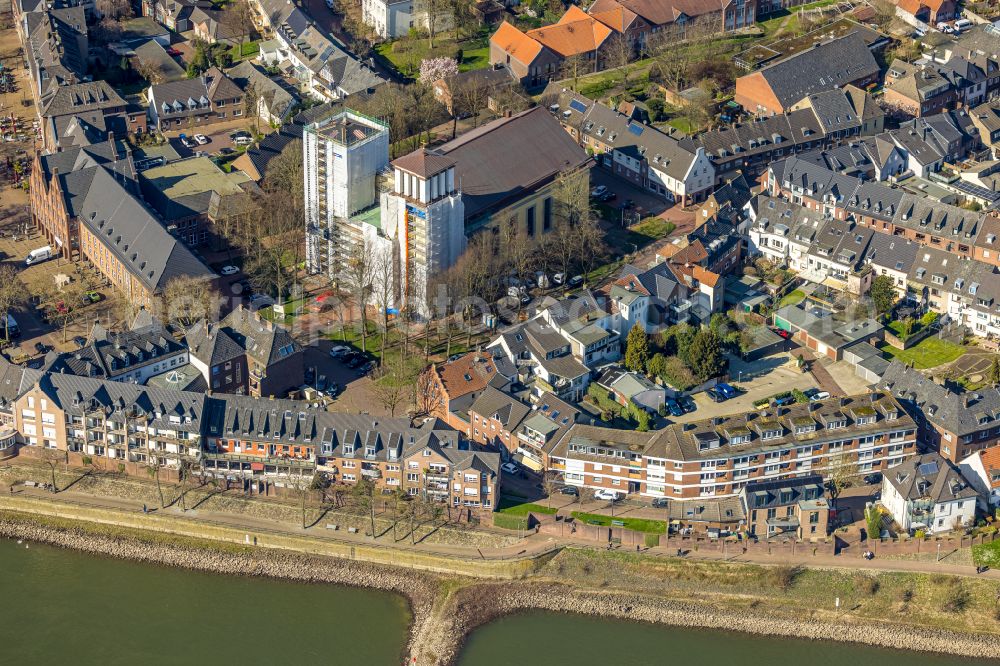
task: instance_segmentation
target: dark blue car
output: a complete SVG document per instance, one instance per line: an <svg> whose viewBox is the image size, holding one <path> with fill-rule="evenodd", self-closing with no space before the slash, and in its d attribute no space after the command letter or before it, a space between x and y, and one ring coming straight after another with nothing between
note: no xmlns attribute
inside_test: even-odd
<svg viewBox="0 0 1000 666"><path fill-rule="evenodd" d="M715 390L722 396L727 399L735 398L738 394L735 388L726 383L719 383L715 386Z"/></svg>
<svg viewBox="0 0 1000 666"><path fill-rule="evenodd" d="M671 398L667 398L665 402L667 409L672 416L677 417L683 416L685 412L681 407L677 401Z"/></svg>

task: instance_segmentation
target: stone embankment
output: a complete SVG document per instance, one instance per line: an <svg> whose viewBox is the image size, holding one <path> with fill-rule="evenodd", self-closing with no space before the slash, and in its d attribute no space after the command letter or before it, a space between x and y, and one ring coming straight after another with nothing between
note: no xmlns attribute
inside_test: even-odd
<svg viewBox="0 0 1000 666"><path fill-rule="evenodd" d="M567 612L686 627L711 628L761 635L794 637L804 639L858 642L874 646L911 650L917 649L980 658L1000 658L1000 636L984 634L965 634L925 627L908 626L867 620L853 622L850 617L818 612L811 617L792 619L754 610L753 605L741 608L722 608L706 603L687 602L634 594L579 589L559 584L518 582L514 583L484 583L464 588L452 595L442 607L435 608L428 626L417 637L412 649L417 664L454 665L465 639L475 628L504 615L527 610Z"/></svg>

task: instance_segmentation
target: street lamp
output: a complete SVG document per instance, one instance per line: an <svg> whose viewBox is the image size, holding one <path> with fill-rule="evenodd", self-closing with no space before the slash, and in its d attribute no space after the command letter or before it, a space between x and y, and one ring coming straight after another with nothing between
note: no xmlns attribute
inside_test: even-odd
<svg viewBox="0 0 1000 666"><path fill-rule="evenodd" d="M936 562L940 561L940 554L941 544L939 541L937 544L937 549Z"/></svg>

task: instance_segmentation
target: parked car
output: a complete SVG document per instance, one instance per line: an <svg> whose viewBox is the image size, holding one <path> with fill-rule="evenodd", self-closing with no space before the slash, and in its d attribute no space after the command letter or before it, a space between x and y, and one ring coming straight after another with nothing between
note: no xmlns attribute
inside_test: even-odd
<svg viewBox="0 0 1000 666"><path fill-rule="evenodd" d="M666 408L672 416L677 417L683 416L685 412L677 401L671 398L667 398L665 402Z"/></svg>
<svg viewBox="0 0 1000 666"><path fill-rule="evenodd" d="M577 287L583 283L584 279L582 275L578 275L569 279L568 286L573 287Z"/></svg>
<svg viewBox="0 0 1000 666"><path fill-rule="evenodd" d="M324 391L327 386L327 380L326 376L321 374L318 377L315 383L315 388L319 391Z"/></svg>
<svg viewBox="0 0 1000 666"><path fill-rule="evenodd" d="M232 143L237 146L247 146L251 145L254 141L252 136L247 133L239 133L231 136Z"/></svg>
<svg viewBox="0 0 1000 666"><path fill-rule="evenodd" d="M735 398L738 394L735 388L726 383L719 383L715 386L715 390L727 399Z"/></svg>
<svg viewBox="0 0 1000 666"><path fill-rule="evenodd" d="M781 337L785 339L789 339L791 336L790 332L784 329L775 329L775 333Z"/></svg>
<svg viewBox="0 0 1000 666"><path fill-rule="evenodd" d="M559 493L564 495L577 496L579 495L579 489L574 486L564 486L559 489Z"/></svg>
<svg viewBox="0 0 1000 666"><path fill-rule="evenodd" d="M512 298L519 299L525 294L523 287L518 287L512 286L508 288L507 293L508 297Z"/></svg>
<svg viewBox="0 0 1000 666"><path fill-rule="evenodd" d="M566 277L565 273L560 272L553 275L553 283L556 285L562 285L565 281Z"/></svg>
<svg viewBox="0 0 1000 666"><path fill-rule="evenodd" d="M351 351L349 347L342 345L336 345L330 349L329 354L331 357L336 358L343 356Z"/></svg>
<svg viewBox="0 0 1000 666"><path fill-rule="evenodd" d="M506 474L516 474L520 471L520 467L516 463L512 462L508 462L501 465L501 471Z"/></svg>
<svg viewBox="0 0 1000 666"><path fill-rule="evenodd" d="M709 389L705 391L705 392L712 401L718 403L724 402L727 399L722 395L715 389Z"/></svg>
<svg viewBox="0 0 1000 666"><path fill-rule="evenodd" d="M521 306L530 304L532 300L531 296L527 294L524 294L519 298Z"/></svg>
<svg viewBox="0 0 1000 666"><path fill-rule="evenodd" d="M689 413L694 412L697 408L697 406L693 399L689 396L681 396L676 399L685 413Z"/></svg>
<svg viewBox="0 0 1000 666"><path fill-rule="evenodd" d="M669 498L654 498L651 505L655 508L669 508Z"/></svg>
<svg viewBox="0 0 1000 666"><path fill-rule="evenodd" d="M590 196L598 199L602 197L608 193L608 188L603 185L599 185L591 191Z"/></svg>
<svg viewBox="0 0 1000 666"><path fill-rule="evenodd" d="M617 194L613 192L608 191L599 197L599 200L606 203L614 200L617 198Z"/></svg>
<svg viewBox="0 0 1000 666"><path fill-rule="evenodd" d="M196 144L190 139L182 134L179 138L182 145L187 148L191 149L195 147Z"/></svg>
<svg viewBox="0 0 1000 666"><path fill-rule="evenodd" d="M74 344L78 347L84 347L87 343L87 339L82 336L74 336L73 339Z"/></svg>
<svg viewBox="0 0 1000 666"><path fill-rule="evenodd" d="M594 498L600 500L612 501L617 501L622 498L621 494L616 491L608 489L599 489L594 494Z"/></svg>
<svg viewBox="0 0 1000 666"><path fill-rule="evenodd" d="M209 143L209 138L202 134L196 134L192 137L197 143L199 145L205 145Z"/></svg>
<svg viewBox="0 0 1000 666"><path fill-rule="evenodd" d="M866 475L863 479L865 483L869 485L881 483L882 479L882 473L877 472Z"/></svg>
<svg viewBox="0 0 1000 666"><path fill-rule="evenodd" d="M35 351L39 354L43 354L47 353L49 348L42 342L35 342L34 347Z"/></svg>
<svg viewBox="0 0 1000 666"><path fill-rule="evenodd" d="M172 47L165 48L165 50L168 55L172 57L177 57L182 55L181 51L177 49Z"/></svg>
<svg viewBox="0 0 1000 666"><path fill-rule="evenodd" d="M826 391L819 391L808 397L812 401L818 401L830 398L830 393Z"/></svg>
<svg viewBox="0 0 1000 666"><path fill-rule="evenodd" d="M223 156L227 156L235 154L236 152L235 150L229 147L223 147L218 151L219 155Z"/></svg>
<svg viewBox="0 0 1000 666"><path fill-rule="evenodd" d="M224 276L234 275L239 272L238 267L231 265L226 265L220 269L220 274Z"/></svg>
<svg viewBox="0 0 1000 666"><path fill-rule="evenodd" d="M374 362L368 362L361 365L357 370L359 376L364 376L370 373L374 370L375 366Z"/></svg>

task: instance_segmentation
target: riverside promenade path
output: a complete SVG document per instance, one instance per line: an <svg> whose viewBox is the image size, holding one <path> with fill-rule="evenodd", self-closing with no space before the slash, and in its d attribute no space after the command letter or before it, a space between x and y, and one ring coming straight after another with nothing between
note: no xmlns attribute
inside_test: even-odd
<svg viewBox="0 0 1000 666"><path fill-rule="evenodd" d="M411 543L407 540L394 540L389 529L376 540L361 533L330 532L322 521L308 528L286 522L232 513L194 509L183 510L172 505L165 509L151 508L148 515L190 526L200 524L245 532L247 544L253 545L258 537L262 546L269 546L267 537L280 535L381 549L483 563L535 559L564 547L586 548L600 550L605 548L590 541L531 533L513 545L493 548L437 543ZM736 548L729 554L686 551L682 559L700 562L724 562L778 566L798 566L819 568L939 574L986 578L1000 581L1000 571L990 569L978 575L974 566L918 560L880 559L866 560L857 555L836 555L814 554L805 546L802 554L749 555ZM143 514L143 503L138 500L101 496L67 490L54 494L42 489L19 486L0 495L0 509L24 510L26 500L37 500L38 513L48 513L43 505L62 505L62 515L73 514L72 507ZM658 558L676 558L676 546L666 545L641 549L643 555ZM147 528L170 532L169 523Z"/></svg>

